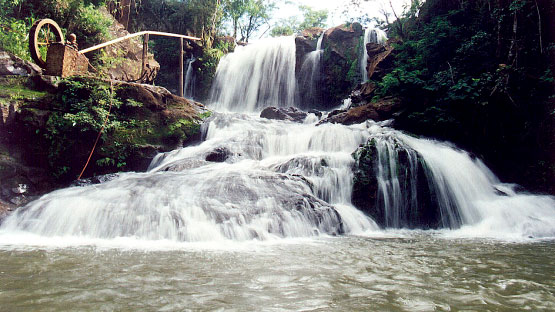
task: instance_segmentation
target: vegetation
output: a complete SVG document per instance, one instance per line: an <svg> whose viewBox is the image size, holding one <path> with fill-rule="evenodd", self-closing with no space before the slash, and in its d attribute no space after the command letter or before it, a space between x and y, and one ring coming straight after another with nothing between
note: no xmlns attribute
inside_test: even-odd
<svg viewBox="0 0 555 312"><path fill-rule="evenodd" d="M112 86L106 81L87 78L71 78L60 81L58 92L48 102L47 109L33 101L23 101L21 111L21 119L23 123L16 132L20 136L39 143L31 148L37 149L29 155L46 160L45 165L58 181L71 181L76 178L85 163L98 134L102 132L87 175L95 175L118 171L137 170L143 153L150 150L156 151L160 149L167 150L179 145L197 135L200 130L200 120L179 112L180 107L175 107L171 114L167 116L153 112L143 103L134 98L140 93L129 89L132 85ZM36 95L27 91L26 96Z"/></svg>
<svg viewBox="0 0 555 312"><path fill-rule="evenodd" d="M270 34L274 37L281 36L289 36L306 29L317 27L321 28L325 27L328 16L328 10L315 10L308 6L301 5L299 7L303 14L303 18L302 22L298 20L295 16L285 19L280 20L278 24L272 29Z"/></svg>
<svg viewBox="0 0 555 312"><path fill-rule="evenodd" d="M402 18L389 24L389 35L394 39L395 59L392 71L377 81L377 97L394 95L405 99L407 109L397 120L398 126L415 133L453 141L483 157L492 167L506 179L527 183L520 178L526 175L535 176L535 181L530 180L530 186L540 188L548 183L547 178L555 172L552 164L547 160L548 152L536 143L546 129L541 126L553 113L547 104L554 78L549 66L547 51L554 47L542 40L540 11L537 2L524 0L502 1L496 4L485 1L454 2L450 5L435 5L438 1L428 0L417 16L420 3L415 1Z"/></svg>

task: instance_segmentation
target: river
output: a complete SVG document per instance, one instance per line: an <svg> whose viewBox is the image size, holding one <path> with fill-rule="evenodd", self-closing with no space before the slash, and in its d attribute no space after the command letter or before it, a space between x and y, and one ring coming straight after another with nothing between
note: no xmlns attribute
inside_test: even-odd
<svg viewBox="0 0 555 312"><path fill-rule="evenodd" d="M550 241L527 243L509 243L487 240L445 238L439 233L405 232L400 231L357 236L283 240L275 242L208 244L178 244L171 242L152 244L125 241L97 241L92 246L69 247L55 246L2 248L0 252L0 304L2 311L28 310L33 311L181 311L188 310L285 311L362 311L487 311L551 311L555 309L554 243Z"/></svg>

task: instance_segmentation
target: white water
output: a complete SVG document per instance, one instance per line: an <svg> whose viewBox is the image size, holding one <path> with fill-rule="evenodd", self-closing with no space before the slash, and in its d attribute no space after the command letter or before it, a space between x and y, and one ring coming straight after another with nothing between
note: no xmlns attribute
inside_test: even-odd
<svg viewBox="0 0 555 312"><path fill-rule="evenodd" d="M22 237L38 237L66 241L86 241L131 239L143 241L198 242L220 242L302 237L321 235L376 233L379 229L374 221L352 206L351 199L354 161L351 154L361 144L373 138L377 142L380 158L378 177L383 204L393 227L401 226L405 209L418 209L418 199L406 193L416 185L401 185L394 150L398 145L409 152L411 164L415 164L417 154L425 161L429 183L434 190L441 210L443 226L459 229L444 234L451 236L470 236L518 239L529 237L555 237L555 200L551 197L516 193L508 186L503 184L479 161L447 144L415 138L373 122L350 126L331 124L316 126L317 119L311 114L304 124L262 119L251 114L239 113L217 113L203 128L203 140L201 144L158 155L146 173L123 173L113 180L102 184L63 189L46 195L14 213L0 225L0 244L9 244ZM225 57L219 68L214 91L214 107L223 111L252 112L269 105L290 106L294 101L294 73L294 44L291 37L252 44ZM224 162L210 162L205 159L216 151L229 155Z"/></svg>
<svg viewBox="0 0 555 312"><path fill-rule="evenodd" d="M197 60L193 57L187 61L187 69L184 84L184 94L186 98L193 98L194 92L194 77L193 68L192 64Z"/></svg>
<svg viewBox="0 0 555 312"><path fill-rule="evenodd" d="M263 107L274 106L289 106L294 102L296 85L295 72L295 37L280 37L261 40L244 47L238 46L234 52L223 57L219 64L211 91L212 107L219 112L227 110L249 112L260 111Z"/></svg>
<svg viewBox="0 0 555 312"><path fill-rule="evenodd" d="M322 45L324 35L323 31L317 42L317 46L315 50L306 54L303 61L300 72L299 83L302 87L301 89L306 93L300 95L302 106L307 107L315 107L321 100L321 88L320 84L321 68L321 59L324 51Z"/></svg>
<svg viewBox="0 0 555 312"><path fill-rule="evenodd" d="M387 35L383 30L375 28L365 28L364 38L360 61L360 68L362 80L363 83L369 80L367 69L368 57L366 46L368 43L372 43L383 44L387 41Z"/></svg>
<svg viewBox="0 0 555 312"><path fill-rule="evenodd" d="M382 199L381 204L392 227L404 226L401 221L413 209L418 209L422 204L416 196L417 183L427 183L435 195L441 214L441 226L456 230L447 232L448 237L487 237L503 239L542 238L555 238L555 197L514 192L515 185L504 184L478 159L474 159L467 153L448 144L426 139L418 139L394 130L375 125L370 127L371 137L375 140L378 153L378 161L377 176ZM406 180L400 180L399 151L403 151L407 158ZM418 181L417 176L418 155L424 162L427 181Z"/></svg>

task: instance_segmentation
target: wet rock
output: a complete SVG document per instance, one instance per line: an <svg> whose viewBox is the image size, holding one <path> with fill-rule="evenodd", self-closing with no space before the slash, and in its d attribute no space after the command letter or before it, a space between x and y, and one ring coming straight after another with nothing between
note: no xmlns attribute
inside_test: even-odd
<svg viewBox="0 0 555 312"><path fill-rule="evenodd" d="M395 51L392 44L391 45L392 41L388 41L388 42L385 46L380 44L374 43L369 43L366 45L367 49L368 59L367 69L368 73L368 77L375 80L381 80L386 74L391 72L394 67Z"/></svg>
<svg viewBox="0 0 555 312"><path fill-rule="evenodd" d="M216 219L216 223L225 223L231 220L237 220L240 214L241 223L249 223L254 219L267 215L267 231L275 235L287 236L287 230L283 224L288 224L292 217L307 220L321 232L333 235L344 233L341 217L334 207L310 194L310 187L302 177L286 174L263 172L259 174L252 173L244 174L235 173L217 177L218 182L211 183L207 182L203 195L211 200L201 203L203 209ZM226 209L217 208L224 202ZM214 185L225 185L225 187L214 187ZM252 187L254 182L256 189Z"/></svg>
<svg viewBox="0 0 555 312"><path fill-rule="evenodd" d="M323 45L324 53L322 59L322 80L323 102L320 107L324 109L329 109L340 104L342 100L347 97L352 87L359 83L360 79L359 75L353 75L351 68L359 63L359 51L360 41L364 32L360 23L351 23L353 24L334 27L326 30L323 40Z"/></svg>
<svg viewBox="0 0 555 312"><path fill-rule="evenodd" d="M345 111L334 111L318 124L329 123L337 123L349 125L360 123L370 119L376 121L383 121L392 118L402 107L402 103L399 98L391 97L387 97L361 106L351 108Z"/></svg>
<svg viewBox="0 0 555 312"><path fill-rule="evenodd" d="M307 116L307 112L304 112L294 107L283 108L279 107L266 107L261 113L260 117L263 118L278 120L283 120L297 122L303 122Z"/></svg>
<svg viewBox="0 0 555 312"><path fill-rule="evenodd" d="M4 51L0 51L0 75L9 75L26 76L30 76L42 73L42 69L37 65L33 63L24 60L8 52Z"/></svg>
<svg viewBox="0 0 555 312"><path fill-rule="evenodd" d="M71 186L85 186L103 183L110 181L120 176L119 175L118 173L111 173L113 174L108 174L96 176L84 179L77 180L72 183Z"/></svg>
<svg viewBox="0 0 555 312"><path fill-rule="evenodd" d="M295 71L298 78L302 65L303 61L306 55L307 54L315 50L316 50L318 38L325 30L321 28L310 28L303 31L300 35L295 38L296 52L296 65Z"/></svg>
<svg viewBox="0 0 555 312"><path fill-rule="evenodd" d="M387 150L387 159L380 159L376 138L372 139L357 149L353 155L355 162L353 168L354 177L352 199L353 205L371 217L380 227L405 228L415 228L428 229L441 227L441 212L435 196L428 180L426 164L421 157L398 141L391 145L392 150ZM384 199L383 191L393 196L400 196L399 218L396 220L391 217L393 211L391 199L387 203ZM380 172L379 166L383 166L382 171L388 173L381 177L383 183L388 187L384 190L380 190L378 179ZM391 186L393 178L397 181L400 194L392 195L393 190ZM397 168L391 172L390 168Z"/></svg>
<svg viewBox="0 0 555 312"><path fill-rule="evenodd" d="M219 147L207 154L205 160L211 162L225 162L232 154L230 150L228 148L224 147Z"/></svg>
<svg viewBox="0 0 555 312"><path fill-rule="evenodd" d="M159 171L164 171L177 172L196 168L201 167L210 163L204 160L195 159L191 158L192 159L185 159L175 162L173 162L159 169Z"/></svg>
<svg viewBox="0 0 555 312"><path fill-rule="evenodd" d="M364 105L370 102L371 101L373 96L376 89L377 88L375 84L371 82L366 82L368 83L361 84L356 87L351 93L350 97L351 101L351 106L354 107Z"/></svg>

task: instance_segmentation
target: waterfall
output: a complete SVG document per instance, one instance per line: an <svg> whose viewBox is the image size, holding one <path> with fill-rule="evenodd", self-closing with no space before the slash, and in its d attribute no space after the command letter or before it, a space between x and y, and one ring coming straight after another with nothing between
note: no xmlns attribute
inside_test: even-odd
<svg viewBox="0 0 555 312"><path fill-rule="evenodd" d="M217 69L211 92L212 107L220 111L234 111L249 112L260 111L263 107L274 106L279 107L294 106L295 90L296 85L295 74L295 37L281 37L261 40L244 47L238 46L235 51L223 57Z"/></svg>
<svg viewBox="0 0 555 312"><path fill-rule="evenodd" d="M376 206L385 227L396 228L420 226L458 229L456 232L471 236L486 236L500 238L545 237L555 237L555 198L550 196L533 195L515 191L515 186L501 183L498 179L480 160L472 158L469 154L450 145L432 140L414 138L395 130L374 125L370 129L369 144L375 147L374 166L378 190Z"/></svg>
<svg viewBox="0 0 555 312"><path fill-rule="evenodd" d="M360 64L360 68L362 80L363 83L369 80L367 69L368 55L366 47L368 43L372 43L383 44L387 41L387 35L383 30L375 28L366 28L363 39L363 44L361 53Z"/></svg>
<svg viewBox="0 0 555 312"><path fill-rule="evenodd" d="M101 184L70 187L47 194L12 213L0 225L0 243L9 243L15 235L33 235L56 239L104 239L131 238L141 240L167 240L181 242L266 240L289 237L307 237L320 235L359 234L380 230L376 222L353 205L353 192L357 162L352 155L363 144L374 146L369 161L375 171L364 179L376 183L376 202L369 207L382 214L383 220L377 220L387 228L417 227L414 222L428 222L423 228L449 228L450 232L473 236L514 237L555 237L555 199L550 196L531 195L515 191L513 186L501 183L483 163L449 144L410 136L387 127L385 123L365 122L357 125L317 124L318 120L307 118L304 123L263 119L251 113L216 113L202 127L202 143L157 155L145 173L120 173ZM253 112L268 105L283 106L292 104L295 90L294 67L294 40L288 37L261 41L243 48L223 58L218 68L214 86L212 107L223 110ZM321 50L321 40L316 52Z"/></svg>
<svg viewBox="0 0 555 312"><path fill-rule="evenodd" d="M193 57L187 61L187 69L184 84L184 94L186 98L193 98L194 94L194 77L193 68L192 64L196 61L196 57Z"/></svg>
<svg viewBox="0 0 555 312"><path fill-rule="evenodd" d="M363 128L334 125L296 124L265 120L254 116L235 114L217 114L205 128L205 141L201 144L158 155L147 173L122 173L115 179L101 184L63 189L46 195L14 213L1 226L0 233L21 231L49 237L79 237L109 239L121 237L132 237L145 240L202 241L269 239L281 237L300 237L324 234L360 233L366 230L377 230L376 224L350 204L352 177L351 168L353 160L350 154L356 147L367 139L368 134ZM224 151L227 158L222 162L207 161L215 151Z"/></svg>
<svg viewBox="0 0 555 312"><path fill-rule="evenodd" d="M315 51L310 52L305 56L301 67L299 81L300 89L304 91L300 95L300 102L303 107L317 107L319 103L321 103L320 77L321 71L321 59L324 51L322 47L324 33L323 31L317 42L317 46Z"/></svg>

